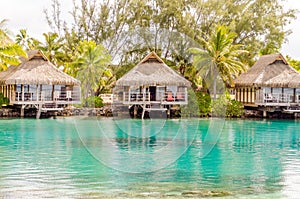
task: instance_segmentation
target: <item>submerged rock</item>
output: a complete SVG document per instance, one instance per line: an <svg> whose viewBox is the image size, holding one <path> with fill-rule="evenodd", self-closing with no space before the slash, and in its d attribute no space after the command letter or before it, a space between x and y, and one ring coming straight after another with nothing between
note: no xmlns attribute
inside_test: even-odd
<svg viewBox="0 0 300 199"><path fill-rule="evenodd" d="M203 190L200 190L196 191L187 191L182 193L182 196L189 197L220 197L227 196L231 195L231 193L226 191L220 191L212 190L214 191Z"/></svg>

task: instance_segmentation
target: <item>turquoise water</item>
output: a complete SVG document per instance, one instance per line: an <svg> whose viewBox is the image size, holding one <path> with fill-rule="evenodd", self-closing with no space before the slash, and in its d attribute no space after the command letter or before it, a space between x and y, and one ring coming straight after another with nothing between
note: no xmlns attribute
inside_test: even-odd
<svg viewBox="0 0 300 199"><path fill-rule="evenodd" d="M300 122L284 120L236 120L216 121L207 119L193 120L127 120L97 119L62 118L53 120L9 119L0 121L0 198L149 198L173 198L222 196L226 198L297 198L300 194Z"/></svg>

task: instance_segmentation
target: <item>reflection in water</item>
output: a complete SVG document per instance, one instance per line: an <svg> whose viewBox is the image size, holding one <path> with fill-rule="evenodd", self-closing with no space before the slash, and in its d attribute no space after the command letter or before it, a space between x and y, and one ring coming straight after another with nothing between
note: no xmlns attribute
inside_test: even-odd
<svg viewBox="0 0 300 199"><path fill-rule="evenodd" d="M166 121L162 120L127 120L101 120L97 122L91 121L87 126L85 121L77 121L76 126L80 138L92 156L107 166L120 171L135 173L140 173L151 172L166 167L174 162L188 149L189 145L193 142L193 138L197 131L198 120L193 121L181 120L170 120ZM100 139L101 141L100 145L90 144ZM188 133L187 129L191 129ZM110 156L105 155L110 153Z"/></svg>
<svg viewBox="0 0 300 199"><path fill-rule="evenodd" d="M299 154L300 144L299 121L270 121L230 120L226 122L217 144L206 157L201 156L210 120L197 120L197 134L194 135L193 123L181 123L175 120L141 122L133 120L114 121L110 119L96 120L91 119L78 121L69 118L54 120L3 120L0 124L0 197L16 198L27 197L35 198L44 197L63 197L67 198L82 197L140 197L142 193L152 197L180 197L184 195L193 197L206 196L213 193L249 198L253 197L268 198L284 198L299 195L300 169ZM162 161L159 157L164 157L166 150L171 157L176 159L164 167L153 172L136 173L124 172L115 169L111 165L117 168L121 167L126 171L142 166L144 170L154 168ZM106 162L99 162L97 155L101 155ZM169 146L174 152L167 151ZM185 146L188 149L181 153ZM127 159L134 160L131 164ZM77 130L86 130L78 133Z"/></svg>

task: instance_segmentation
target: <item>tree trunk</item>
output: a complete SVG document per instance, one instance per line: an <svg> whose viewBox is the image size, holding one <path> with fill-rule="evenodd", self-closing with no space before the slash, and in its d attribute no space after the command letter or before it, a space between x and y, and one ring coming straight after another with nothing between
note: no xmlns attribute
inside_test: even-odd
<svg viewBox="0 0 300 199"><path fill-rule="evenodd" d="M214 67L214 72L213 77L214 75L213 86L213 93L214 97L212 98L216 99L217 87L217 69L215 65Z"/></svg>

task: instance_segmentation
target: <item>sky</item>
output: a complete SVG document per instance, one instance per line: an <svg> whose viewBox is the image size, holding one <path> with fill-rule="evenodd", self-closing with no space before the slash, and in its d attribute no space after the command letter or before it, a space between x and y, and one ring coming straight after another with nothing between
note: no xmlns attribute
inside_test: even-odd
<svg viewBox="0 0 300 199"><path fill-rule="evenodd" d="M42 34L51 30L46 21L45 16L43 10L51 8L51 0L0 0L0 20L4 19L8 19L6 26L15 36L19 31L21 29L26 29L29 36L42 40L43 38ZM287 29L290 29L294 32L287 38L289 40L282 46L281 52L284 56L288 55L295 59L300 60L300 12L297 19L287 26ZM60 0L61 5L62 17L65 19L69 20L72 18L68 12L72 10L73 0ZM292 8L298 9L300 11L300 5L299 0L286 0L285 4L284 4L287 9Z"/></svg>

